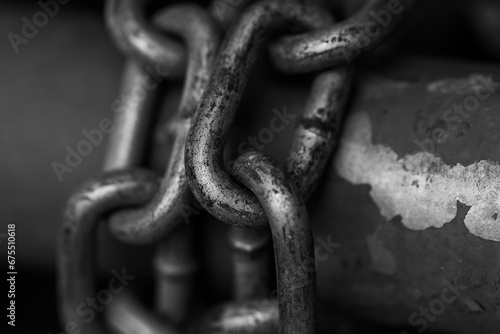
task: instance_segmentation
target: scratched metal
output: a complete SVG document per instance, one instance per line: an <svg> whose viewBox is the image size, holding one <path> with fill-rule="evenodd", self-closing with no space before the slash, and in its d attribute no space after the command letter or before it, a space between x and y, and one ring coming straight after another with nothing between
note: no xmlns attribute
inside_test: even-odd
<svg viewBox="0 0 500 334"><path fill-rule="evenodd" d="M413 5L411 0L402 1L384 0L369 0L363 8L353 16L344 21L328 27L303 34L283 37L271 45L270 51L274 61L275 66L286 72L299 73L325 69L334 66L349 63L360 55L373 49L386 40L396 29L402 21L406 19ZM373 13L379 13L384 10L388 15L383 17L384 23L380 23L374 18Z"/></svg>
<svg viewBox="0 0 500 334"><path fill-rule="evenodd" d="M279 307L279 320L280 326L279 333L314 333L316 324L316 269L314 263L313 240L306 207L297 188L286 172L280 167L274 159L259 152L242 154L235 162L232 171L238 181L244 184L255 194L262 205L268 219L273 238L276 267Z"/></svg>

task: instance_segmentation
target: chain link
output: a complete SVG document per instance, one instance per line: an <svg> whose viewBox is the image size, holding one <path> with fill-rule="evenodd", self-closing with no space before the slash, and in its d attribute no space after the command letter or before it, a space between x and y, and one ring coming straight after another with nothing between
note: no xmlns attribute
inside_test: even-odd
<svg viewBox="0 0 500 334"><path fill-rule="evenodd" d="M387 26L379 27L380 23L375 22L372 15L387 8L393 0L368 0L364 7L357 13L343 22L303 34L283 37L271 45L270 52L275 66L284 72L299 73L321 70L346 63L375 48L388 38L406 17L413 5L412 0L408 0L400 13L396 15L388 22ZM373 26L368 25L373 22L378 30L372 31Z"/></svg>
<svg viewBox="0 0 500 334"><path fill-rule="evenodd" d="M149 21L146 16L146 6L152 1L146 0L111 0L106 2L106 13L105 17L107 26L116 45L122 52L143 64L152 66L154 68L160 67L164 71L169 73L175 78L183 75L186 63L186 51L181 44L173 39L166 36Z"/></svg>
<svg viewBox="0 0 500 334"><path fill-rule="evenodd" d="M267 219L257 199L246 189L233 182L223 165L223 152L235 114L253 64L260 49L260 45L273 30L295 23L317 28L328 25L332 22L318 6L315 11L308 11L304 16L303 7L295 3L282 3L271 1L264 1L249 8L226 38L205 95L202 100L189 135L186 147L186 171L190 186L196 198L205 209L223 222L238 227L267 227Z"/></svg>
<svg viewBox="0 0 500 334"><path fill-rule="evenodd" d="M276 264L279 307L280 333L314 333L316 318L316 267L310 268L303 267L310 259L314 259L312 231L308 219L306 207L299 192L285 171L280 168L274 159L261 153L250 152L240 156L233 166L232 171L236 178L253 192L263 206L272 232Z"/></svg>
<svg viewBox="0 0 500 334"><path fill-rule="evenodd" d="M153 106L154 102L158 95L158 89L144 89L142 98L138 98L135 93L136 89L141 88L149 74L140 64L133 60L129 60L126 64L122 80L121 95L121 99L118 103L116 114L114 118L115 130L111 133L103 166L104 171L118 170L132 166L138 166L144 157L144 148L147 141L148 128L154 111Z"/></svg>
<svg viewBox="0 0 500 334"><path fill-rule="evenodd" d="M58 261L60 310L63 327L66 328L66 323L73 322L88 333L106 333L102 323L99 319L87 325L78 314L79 305L90 296L95 296L97 292L95 285L97 260L95 248L96 242L96 230L102 216L116 208L143 204L157 191L158 179L149 171L135 171L133 172L111 172L101 178L89 182L76 191L69 201L64 216L59 243Z"/></svg>

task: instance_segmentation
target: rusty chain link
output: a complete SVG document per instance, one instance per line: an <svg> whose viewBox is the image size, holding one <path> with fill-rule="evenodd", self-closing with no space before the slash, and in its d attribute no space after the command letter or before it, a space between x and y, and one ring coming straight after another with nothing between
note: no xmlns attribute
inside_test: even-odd
<svg viewBox="0 0 500 334"><path fill-rule="evenodd" d="M368 0L363 8L357 13L348 19L337 24L303 34L283 37L271 45L270 50L275 66L285 72L298 73L322 70L351 61L363 53L370 51L382 43L386 38L392 34L413 6L412 0L407 0L401 10L387 25L380 28L378 23L373 20L372 13L384 10L392 5L393 0ZM370 23L374 23L377 30L373 31Z"/></svg>
<svg viewBox="0 0 500 334"><path fill-rule="evenodd" d="M205 11L198 7L182 5L155 16L155 23L164 30L179 35L186 43L188 51L188 65L183 92L176 116L170 125L170 131L175 138L170 160L159 192L147 207L117 213L110 218L110 225L116 237L130 243L150 243L157 240L165 233L174 228L182 219L179 205L190 204L191 196L184 170L184 145L191 123L191 119L207 86L210 72L218 45L218 34L217 29Z"/></svg>
<svg viewBox="0 0 500 334"><path fill-rule="evenodd" d="M106 23L116 44L120 50L126 54L143 63L154 67L159 66L164 71L169 73L173 76L182 76L186 62L186 51L179 42L162 34L160 30L155 28L153 24L146 18L146 5L151 1L145 0L112 0L106 2Z"/></svg>
<svg viewBox="0 0 500 334"><path fill-rule="evenodd" d="M184 144L191 117L206 86L211 65L218 43L217 33L214 26L205 11L194 5L179 5L160 12L154 18L160 28L180 35L186 40L190 57L188 61L187 76L184 85L184 92L171 130L176 137L171 159L164 178L156 195L147 205L135 210L115 213L110 220L112 231L122 239L136 243L146 242L147 238L158 240L163 236L163 231L167 228L173 229L178 222L179 211L176 210L176 206L190 201L190 194L184 174ZM190 250L182 250L188 240L184 234L176 233L177 240L168 238L161 242L156 259L156 267L159 272L159 297L157 301L158 310L176 322L181 322L185 316L187 291L179 293L179 288L186 288L186 284L170 284L169 277L189 274L193 269L186 257ZM64 281L80 282L82 277L76 274L75 270L71 271L72 265L77 265L84 261L92 263L96 261L91 255L85 256L76 249L74 243L68 242L68 238L84 238L88 241L92 240L93 234L87 234L76 228L73 235L63 234L63 242L68 246L61 250L61 257L70 259L64 261L65 265L60 269ZM129 156L134 156L137 150L144 149L135 144L130 146L128 141L111 140L111 152L118 151L123 153L113 161L113 168L105 165L105 169L125 169L137 166ZM137 132L139 113L145 111L144 104L136 103L128 107L123 115L119 115L118 130L112 135L119 137L123 135L123 128L130 129L127 125L134 124ZM100 215L107 211L98 211L89 221L78 216L71 218L74 226L96 224ZM68 302L63 309L73 313L78 304ZM103 183L111 182L114 178L114 172L103 175ZM81 204L81 198L86 196L77 194L72 205L77 206ZM84 285L92 284L93 275L89 272L90 278L79 284L78 288ZM141 218L144 223L136 230L132 229ZM150 215L152 206L155 212L163 213L159 217ZM98 205L105 199L95 198L94 202ZM136 70L134 78L140 77L141 70ZM134 88L125 84L125 93ZM139 319L140 313L131 315L133 319ZM130 60L127 70L135 64ZM90 286L87 291L93 293L95 289ZM176 293L177 298L173 298L172 292ZM72 317L64 316L67 321ZM133 198L133 194L126 193ZM116 183L117 187L123 186Z"/></svg>
<svg viewBox="0 0 500 334"><path fill-rule="evenodd" d="M77 315L78 306L86 297L95 295L96 262L95 243L96 227L104 217L114 237L133 245L158 243L154 262L157 281L156 312L148 311L126 294L111 306L106 318L111 329L124 334L146 331L153 333L179 333L189 328L198 333L314 333L317 321L315 268L305 268L304 263L314 262L312 230L304 203L314 190L333 151L350 90L352 71L344 54L355 57L374 48L386 39L405 15L398 15L391 24L360 47L361 35L371 11L388 6L389 0L369 0L357 14L345 21L335 24L332 16L313 1L261 1L246 8L229 30L219 51L219 33L212 13L195 5L188 4L168 6L147 17L147 0L108 0L106 7L106 22L117 47L128 56L122 87L125 105L115 117L116 131L112 134L102 176L83 185L68 201L60 237L58 270L61 318L63 323L73 321L84 328L83 333L110 333L102 319L87 325ZM267 48L277 68L286 72L303 72L318 71L295 133L285 170L272 158L260 153L246 153L238 157L232 166L224 167L223 152L238 106L257 55L263 48ZM191 245L193 229L180 227L181 205L191 205L193 194L203 208L220 220L232 226L228 235L233 249L234 274L233 301L214 307L193 322L185 323L188 317L194 315L190 307L193 275L196 265ZM159 94L156 86L146 90L141 99L134 98L132 92L155 69L157 76L177 78L186 73L181 102L168 128L174 139L169 162L161 182L153 173L139 169L148 136L155 100ZM275 256L278 294L276 303L269 298L268 249L272 236ZM284 36L284 27L290 35L290 26L303 33ZM268 41L270 35L276 33L283 37Z"/></svg>
<svg viewBox="0 0 500 334"><path fill-rule="evenodd" d="M76 191L69 201L65 213L60 238L58 260L60 311L63 328L67 322L73 322L84 328L86 333L106 333L101 321L97 320L86 325L82 318L77 316L78 306L90 296L95 296L97 291L95 285L96 276L95 237L97 226L102 216L113 209L126 206L143 204L148 201L156 190L158 182L156 177L147 171L112 172L101 178L89 182Z"/></svg>
<svg viewBox="0 0 500 334"><path fill-rule="evenodd" d="M272 232L276 262L278 292L280 328L279 333L314 333L316 318L316 269L304 270L303 264L314 257L313 248L312 230L308 220L307 210L300 194L286 172L282 170L272 158L261 153L252 152L240 156L236 161L233 167L233 173L239 181L250 189L262 204Z"/></svg>
<svg viewBox="0 0 500 334"><path fill-rule="evenodd" d="M249 8L226 38L214 69L210 84L200 105L188 138L186 149L186 170L190 186L195 196L205 209L222 221L237 227L263 227L267 225L266 217L256 198L247 190L232 181L223 164L223 150L250 71L259 50L259 45L273 30L294 22L319 28L331 24L331 20L319 7L309 7L307 14L302 11L303 7L292 2L286 4L270 1L263 1Z"/></svg>

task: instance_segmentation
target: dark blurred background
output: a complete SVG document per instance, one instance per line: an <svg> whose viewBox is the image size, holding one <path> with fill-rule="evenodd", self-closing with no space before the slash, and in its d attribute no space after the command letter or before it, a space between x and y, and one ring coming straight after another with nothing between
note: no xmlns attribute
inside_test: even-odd
<svg viewBox="0 0 500 334"><path fill-rule="evenodd" d="M0 211L3 222L0 233L6 233L8 223L16 222L17 228L17 332L59 333L56 310L55 271L56 237L65 203L73 190L83 182L99 173L105 150L105 144L94 147L93 152L70 174L65 174L63 183L57 180L51 166L52 161L64 161L66 144L74 147L83 137L81 130L95 128L101 118L111 115L110 103L119 95L120 78L125 58L113 44L105 27L103 17L103 1L73 0L61 6L58 14L49 20L27 44L21 44L17 55L7 37L9 32L20 34L24 17L31 18L40 8L36 1L2 0L0 4L0 31L3 36L0 45L0 149L2 161L0 165ZM500 57L500 2L493 0L430 0L418 2L413 14L388 42L359 61L361 67L388 62L395 55L407 54L412 56L482 62L496 62ZM103 227L101 234L105 250L99 253L101 271L109 273L109 269L125 266L133 273L138 275L138 284L143 287L142 294L150 296L153 292L149 267L153 247L137 247L133 249L113 240ZM296 112L303 103L306 92L284 99L289 93L284 90L271 95L264 95L258 107L263 110L286 104ZM201 292L210 300L219 301L228 297L226 285L228 274L214 273L215 277L203 279L210 285ZM356 0L343 5L341 1L333 1L328 4L340 19L350 15L364 2ZM226 245L213 246L206 241L201 241L213 254L206 260L205 269L210 272L210 265L226 252ZM270 84L298 80L292 76L271 74ZM204 228L208 237L215 235L223 228L211 221ZM170 105L174 106L181 82L172 82ZM279 145L282 141L278 140L270 150L280 155ZM165 1L156 1L151 9L164 5ZM0 248L5 250L5 243L1 243ZM370 323L367 328L378 328Z"/></svg>

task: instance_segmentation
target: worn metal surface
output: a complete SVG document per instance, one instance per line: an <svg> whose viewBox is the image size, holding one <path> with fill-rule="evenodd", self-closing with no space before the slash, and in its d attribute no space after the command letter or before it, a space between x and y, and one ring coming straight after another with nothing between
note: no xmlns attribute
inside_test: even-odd
<svg viewBox="0 0 500 334"><path fill-rule="evenodd" d="M148 65L156 70L161 69L162 72L166 72L173 77L180 76L184 73L186 61L186 50L177 41L162 34L146 16L146 7L150 0L113 0L106 2L106 10L105 17L107 26L116 44L123 52L144 65Z"/></svg>
<svg viewBox="0 0 500 334"><path fill-rule="evenodd" d="M133 172L111 172L98 179L89 182L76 191L69 200L64 216L59 243L58 255L59 289L61 324L62 328L67 328L68 323L72 323L71 328L83 328L85 333L105 333L101 321L97 319L87 324L82 316L78 316L79 305L90 296L96 296L97 291L95 283L97 261L95 243L97 225L104 214L123 206L144 204L157 189L158 179L148 171L135 171Z"/></svg>
<svg viewBox="0 0 500 334"><path fill-rule="evenodd" d="M170 131L174 136L174 142L170 160L164 176L160 190L147 206L116 213L110 218L110 226L115 236L128 243L143 244L155 241L174 228L182 219L183 209L192 204L192 196L186 180L184 162L185 141L191 124L191 118L198 104L207 85L212 63L214 59L218 43L216 28L207 13L199 7L192 5L178 5L159 12L154 19L163 29L179 35L186 41L189 57L186 79L184 84L183 93L175 118L170 125Z"/></svg>
<svg viewBox="0 0 500 334"><path fill-rule="evenodd" d="M316 324L316 271L314 258L312 232L304 202L296 187L285 171L272 158L261 153L247 153L240 156L235 162L232 172L238 181L242 183L254 193L262 205L268 219L273 239L276 267L279 307L279 318L280 324L279 333L314 333Z"/></svg>
<svg viewBox="0 0 500 334"><path fill-rule="evenodd" d="M407 16L414 2L410 0L401 1L385 0L369 0L359 12L344 21L326 28L316 30L305 34L283 37L271 45L270 52L276 66L283 71L297 73L326 69L333 66L349 63L361 54L370 51L382 43L398 26Z"/></svg>
<svg viewBox="0 0 500 334"><path fill-rule="evenodd" d="M287 162L287 171L295 182L304 200L308 200L317 185L336 145L343 117L347 107L347 103L351 89L352 69L347 66L336 70L326 71L316 77L305 107L297 126Z"/></svg>
<svg viewBox="0 0 500 334"><path fill-rule="evenodd" d="M304 199L307 200L314 190L320 178L334 148L342 117L345 110L350 91L351 73L350 68L341 68L337 70L325 72L317 76L314 82L310 96L297 127L287 162L287 169L296 183ZM188 164L196 164L192 167L194 176L198 180L203 179L204 183L194 185L202 195L210 198L204 202L202 197L197 200L205 204L205 208L210 212L221 217L231 224L237 224L241 221L240 217L260 215L260 208L258 204L252 204L252 196L227 179L227 173L216 164L210 165L209 161L221 158L222 148L218 151L187 143L189 147L193 147L192 162L188 159ZM214 131L210 134L215 138L208 138L193 135L193 139L200 145L208 145L215 140L224 142L223 138L217 136L221 134ZM207 121L208 117L201 116L192 127L200 127ZM211 206L213 197L221 201L219 206L215 205ZM211 109L212 117L217 117L215 111ZM224 183L216 183L221 182L220 178L225 178ZM200 155L203 149L205 156ZM234 192L229 195L228 189ZM248 214L245 210L252 210ZM257 224L253 220L251 224Z"/></svg>
<svg viewBox="0 0 500 334"><path fill-rule="evenodd" d="M158 11L153 18L157 25L166 31L180 36L185 40L189 56L186 77L180 102L174 120L170 125L169 132L174 138L174 145L166 172L158 193L144 206L112 214L110 221L111 231L120 238L137 243L159 241L154 261L157 283L157 292L155 297L156 311L170 321L164 326L166 331L171 325L182 325L187 319L192 302L194 277L196 263L193 255L192 227L179 226L174 230L182 217L182 206L191 204L192 197L185 178L184 165L184 144L191 119L207 83L211 65L218 43L216 28L207 13L201 8L195 5L177 5ZM134 332L134 327L141 323L145 313L138 308L129 308L128 313L128 324L118 324L119 320L111 321L115 329L123 333ZM130 156L144 150L144 142L135 142L133 146L123 141L116 140L110 150L122 152L124 156ZM143 129L138 121L147 116L143 114L140 105L132 105L129 109L128 123L138 131ZM126 160L122 163L115 160L115 167L120 168L131 168L134 164ZM119 129L117 135L128 130L123 123L118 123Z"/></svg>
<svg viewBox="0 0 500 334"><path fill-rule="evenodd" d="M113 124L114 131L111 132L109 139L103 167L105 171L119 170L125 167L134 166L138 166L143 161L145 152L144 148L148 138L147 137L151 119L154 111L153 108L155 100L159 93L158 86L162 79L153 78L140 64L133 60L129 60L126 65L123 76L120 98L115 100L111 106L114 113Z"/></svg>

